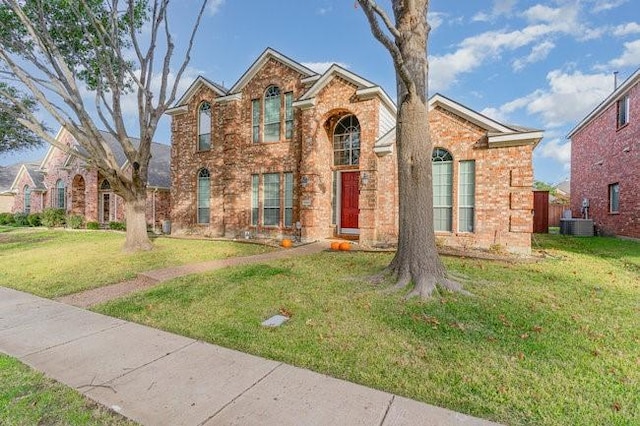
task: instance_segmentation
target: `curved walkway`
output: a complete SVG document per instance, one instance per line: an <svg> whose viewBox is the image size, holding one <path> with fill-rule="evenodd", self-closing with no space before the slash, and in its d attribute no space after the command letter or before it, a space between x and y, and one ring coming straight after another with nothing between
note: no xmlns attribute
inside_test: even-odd
<svg viewBox="0 0 640 426"><path fill-rule="evenodd" d="M165 268L139 273L137 278L119 283L68 295L57 298L54 300L67 304L79 307L86 308L134 293L154 286L160 283L182 276L210 271L232 266L252 264L318 253L329 248L329 243L325 241L320 241L288 249L284 249L272 252L250 256L234 257Z"/></svg>

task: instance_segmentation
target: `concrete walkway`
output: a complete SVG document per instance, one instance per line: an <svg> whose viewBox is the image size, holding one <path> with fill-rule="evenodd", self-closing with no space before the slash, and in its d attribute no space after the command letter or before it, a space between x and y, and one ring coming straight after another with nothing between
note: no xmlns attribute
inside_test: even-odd
<svg viewBox="0 0 640 426"><path fill-rule="evenodd" d="M232 266L252 264L317 253L329 248L329 241L320 241L289 249L285 249L251 256L233 257L159 269L140 273L135 279L60 297L55 300L75 306L86 308L139 291L152 287L162 282L182 276L211 271L218 269Z"/></svg>
<svg viewBox="0 0 640 426"><path fill-rule="evenodd" d="M145 425L471 425L489 425L493 423L287 365L91 312L73 306L0 287L0 351L12 356L53 378L76 389L101 404Z"/></svg>

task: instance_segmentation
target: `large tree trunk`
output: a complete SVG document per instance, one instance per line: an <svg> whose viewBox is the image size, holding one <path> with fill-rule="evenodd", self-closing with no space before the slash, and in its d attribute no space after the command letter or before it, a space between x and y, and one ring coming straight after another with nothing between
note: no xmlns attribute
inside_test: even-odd
<svg viewBox="0 0 640 426"><path fill-rule="evenodd" d="M414 287L409 296L429 297L436 288L436 284L453 291L462 291L462 286L446 277L446 272L437 252L433 220L432 153L428 119L427 77L428 73L427 46L429 27L427 20L428 0L393 0L392 4L395 20L395 27L384 11L372 0L358 0L363 7L375 37L390 51L396 71L398 106L396 132L396 143L398 154L399 222L398 250L388 269L397 279L397 288L403 288L413 283ZM392 37L384 34L383 26Z"/></svg>
<svg viewBox="0 0 640 426"><path fill-rule="evenodd" d="M146 215L146 190L135 192L135 196L125 200L126 228L126 238L124 247L124 251L131 252L150 250L154 247L150 240L147 232Z"/></svg>

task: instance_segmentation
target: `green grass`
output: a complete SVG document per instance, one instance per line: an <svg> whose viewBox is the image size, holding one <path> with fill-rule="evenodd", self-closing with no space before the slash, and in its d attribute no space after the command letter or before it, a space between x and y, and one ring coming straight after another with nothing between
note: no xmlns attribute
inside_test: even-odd
<svg viewBox="0 0 640 426"><path fill-rule="evenodd" d="M198 240L185 240L161 237L154 239L154 250L133 255L122 252L125 237L123 233L99 231L75 231L17 228L4 228L8 231L0 233L0 285L9 287L46 297L56 297L110 284L133 278L140 272L160 268L209 260L262 253L272 249L264 246L229 242Z"/></svg>
<svg viewBox="0 0 640 426"><path fill-rule="evenodd" d="M58 383L31 369L13 358L0 354L0 424L7 426L17 425L135 425L135 423L91 401L72 389Z"/></svg>
<svg viewBox="0 0 640 426"><path fill-rule="evenodd" d="M546 256L539 262L510 263L446 257L446 267L469 278L466 287L475 297L446 294L425 302L417 300L405 301L401 295L370 284L366 278L382 269L390 261L390 254L370 253L326 253L260 265L238 267L175 280L148 291L98 307L98 311L313 370L469 414L509 424L564 425L640 425L640 243L606 238L575 238L557 235L536 237L538 247ZM262 329L260 322L283 309L293 314L290 321L278 329Z"/></svg>

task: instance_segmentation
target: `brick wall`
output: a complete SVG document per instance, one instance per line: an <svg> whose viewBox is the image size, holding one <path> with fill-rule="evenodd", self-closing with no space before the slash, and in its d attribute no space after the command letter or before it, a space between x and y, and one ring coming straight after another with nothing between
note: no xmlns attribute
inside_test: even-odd
<svg viewBox="0 0 640 426"><path fill-rule="evenodd" d="M637 174L640 166L640 84L636 84L628 91L630 102L629 124L617 130L617 110L615 101L587 125L572 136L571 173L571 209L574 217L580 217L583 197L589 200L589 217L593 219L599 232L606 234L612 234L640 238L640 181ZM620 192L619 213L611 213L609 207L609 184L619 183Z"/></svg>

